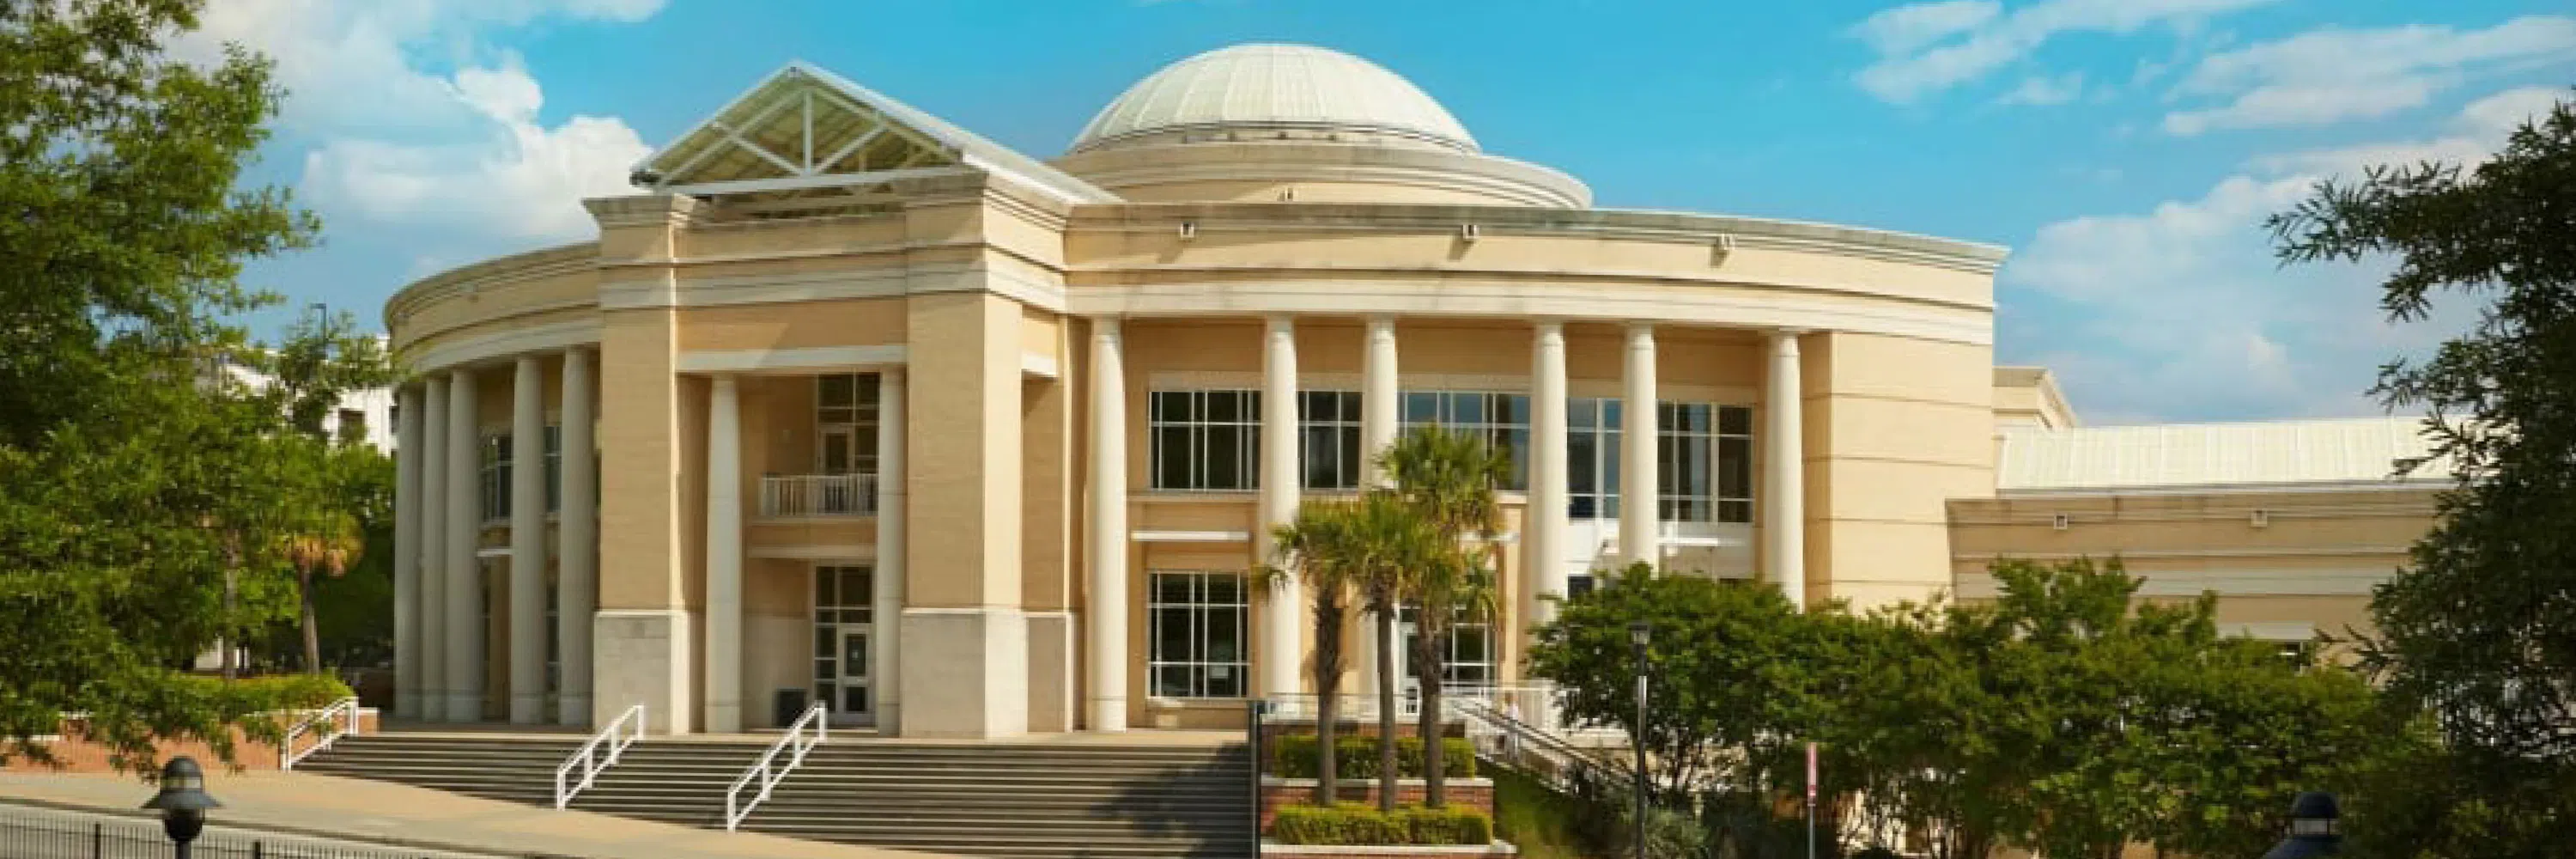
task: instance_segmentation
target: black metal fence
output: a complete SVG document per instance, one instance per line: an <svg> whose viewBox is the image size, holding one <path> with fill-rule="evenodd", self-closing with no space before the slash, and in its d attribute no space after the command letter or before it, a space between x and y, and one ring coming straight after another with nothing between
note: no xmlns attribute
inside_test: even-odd
<svg viewBox="0 0 2576 859"><path fill-rule="evenodd" d="M157 820L0 806L0 859L176 859L176 848ZM458 854L426 850L395 848L291 836L258 835L209 827L191 844L190 859L457 859Z"/></svg>

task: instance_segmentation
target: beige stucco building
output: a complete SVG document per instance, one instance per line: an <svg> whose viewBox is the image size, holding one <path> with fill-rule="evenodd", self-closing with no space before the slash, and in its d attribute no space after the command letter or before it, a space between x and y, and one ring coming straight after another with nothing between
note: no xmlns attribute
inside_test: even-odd
<svg viewBox="0 0 2576 859"><path fill-rule="evenodd" d="M1176 62L1119 96L1054 160L1030 158L825 71L797 63L760 82L636 170L637 194L591 200L598 240L489 260L408 285L385 310L399 359L416 381L402 388L397 708L428 720L602 723L641 703L654 730L726 732L773 725L784 697L824 702L837 719L918 737L1233 724L1243 697L1300 691L1307 633L1298 592L1247 586L1268 532L1306 500L1349 496L1372 479L1366 455L1412 425L1475 430L1514 451L1499 617L1451 642L1453 682L1514 682L1523 632L1591 570L1635 559L1864 606L1978 591L1982 558L2004 554L2156 550L2152 591L2272 585L2213 566L2315 541L2395 546L2391 528L2421 528L2421 496L2350 481L2341 491L2142 488L2082 468L2050 471L2045 448L2093 443L2044 372L1994 366L1992 275L2003 248L1885 231L1749 218L1598 208L1574 176L1487 153L1437 102L1384 68L1319 48L1247 44ZM2339 584L2237 610L2249 625L2351 618L2349 586L2379 554L2317 565ZM2247 509L2274 522L2217 543L2204 531Z"/></svg>

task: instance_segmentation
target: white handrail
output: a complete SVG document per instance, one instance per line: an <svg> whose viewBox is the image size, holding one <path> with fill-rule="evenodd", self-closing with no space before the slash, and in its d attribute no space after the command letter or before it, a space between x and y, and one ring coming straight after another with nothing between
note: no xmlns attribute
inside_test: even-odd
<svg viewBox="0 0 2576 859"><path fill-rule="evenodd" d="M638 703L629 707L565 760L555 772L554 806L559 810L565 809L572 798L592 785L599 774L618 762L624 750L646 734L646 705ZM577 765L582 772L577 782L572 781L570 774ZM601 759L597 753L604 742L607 746L605 758Z"/></svg>
<svg viewBox="0 0 2576 859"><path fill-rule="evenodd" d="M760 516L872 516L876 514L876 474L851 473L823 475L769 475L761 479Z"/></svg>
<svg viewBox="0 0 2576 859"><path fill-rule="evenodd" d="M800 764L809 750L827 739L826 710L822 704L817 704L810 708L749 768L729 787L726 798L725 829L735 831L742 820L761 802L769 798L775 785ZM756 778L759 782L757 794L747 802L742 801L742 793ZM791 756L783 766L776 765L776 759L783 750ZM811 741L804 740L809 725L811 729Z"/></svg>
<svg viewBox="0 0 2576 859"><path fill-rule="evenodd" d="M360 729L358 698L345 697L318 711L312 712L289 728L280 741L280 770L292 770L295 764L315 753L329 747L341 736L358 733ZM310 747L299 751L294 748L294 742L300 736L318 728L326 730Z"/></svg>

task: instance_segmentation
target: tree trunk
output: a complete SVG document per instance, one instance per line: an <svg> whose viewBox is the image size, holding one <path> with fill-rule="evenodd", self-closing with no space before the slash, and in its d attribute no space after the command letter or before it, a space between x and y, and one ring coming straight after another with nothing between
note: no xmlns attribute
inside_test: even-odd
<svg viewBox="0 0 2576 859"><path fill-rule="evenodd" d="M1422 708L1418 716L1417 733L1423 744L1424 806L1441 809L1445 803L1445 786L1442 717L1443 646L1446 642L1445 629L1437 629L1429 622L1430 614L1427 609L1422 615L1425 621L1418 628L1413 654L1414 671L1422 696Z"/></svg>
<svg viewBox="0 0 2576 859"><path fill-rule="evenodd" d="M238 656L239 646L235 640L237 604L237 568L241 559L228 538L225 553L225 566L223 571L222 616L219 627L223 631L217 642L221 650L220 659L221 677L227 681L236 679L239 673Z"/></svg>
<svg viewBox="0 0 2576 859"><path fill-rule="evenodd" d="M1397 643L1394 636L1394 611L1391 603L1384 612L1371 616L1369 621L1375 628L1378 643L1376 675L1379 679L1379 760L1380 764L1378 806L1381 811L1393 811L1395 804L1399 773L1399 759L1396 737L1397 717L1397 687L1401 681L1394 666Z"/></svg>
<svg viewBox="0 0 2576 859"><path fill-rule="evenodd" d="M1338 786L1336 743L1337 739L1338 695L1342 664L1341 637L1343 630L1343 610L1338 599L1328 594L1317 596L1314 672L1318 698L1316 707L1317 781L1314 804L1328 808L1336 803Z"/></svg>
<svg viewBox="0 0 2576 859"><path fill-rule="evenodd" d="M299 592L304 664L307 674L323 674L318 637L318 626L316 606L315 582L311 569L299 567Z"/></svg>

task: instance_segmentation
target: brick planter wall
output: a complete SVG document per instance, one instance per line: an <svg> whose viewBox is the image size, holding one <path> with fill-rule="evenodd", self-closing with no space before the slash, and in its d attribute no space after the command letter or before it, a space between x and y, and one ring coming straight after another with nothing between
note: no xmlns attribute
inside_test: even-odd
<svg viewBox="0 0 2576 859"><path fill-rule="evenodd" d="M71 773L113 773L106 746L85 739L84 723L77 721L66 721L58 738L43 743L54 756L59 766L49 767L23 757L13 756L0 769L45 771ZM236 762L246 770L276 770L281 762L275 745L248 740L237 727L231 731ZM222 766L211 746L202 740L164 740L158 747L159 760L164 763L176 756L192 756L209 770ZM360 734L378 731L379 713L373 709L360 709ZM299 737L298 748L304 747L306 741Z"/></svg>
<svg viewBox="0 0 2576 859"><path fill-rule="evenodd" d="M1511 845L1498 841L1491 845L1421 846L1358 846L1286 845L1263 842L1260 853L1261 859L1356 859L1363 856L1372 859L1440 859L1475 857L1515 857L1518 851Z"/></svg>
<svg viewBox="0 0 2576 859"><path fill-rule="evenodd" d="M1315 786L1314 779L1287 779L1264 776L1263 781L1263 798L1260 819L1260 827L1266 832L1276 816L1277 808L1284 805L1310 805ZM1491 780L1482 778L1452 778L1445 781L1445 798L1450 806L1475 809L1490 817L1494 814L1494 790ZM1344 801L1373 804L1377 797L1377 780L1343 779L1337 787L1338 798ZM1423 801L1425 786L1421 779L1399 779L1396 800L1399 805L1419 804Z"/></svg>

